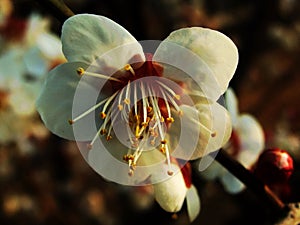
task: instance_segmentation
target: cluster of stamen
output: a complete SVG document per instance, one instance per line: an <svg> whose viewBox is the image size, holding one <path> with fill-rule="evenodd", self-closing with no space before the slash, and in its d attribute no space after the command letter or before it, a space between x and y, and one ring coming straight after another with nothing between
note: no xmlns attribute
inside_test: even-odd
<svg viewBox="0 0 300 225"><path fill-rule="evenodd" d="M167 174L171 176L173 172L171 168L171 159L168 141L166 139L166 133L169 126L175 121L171 114L175 112L180 116L184 115L179 106L180 97L177 93L165 83L158 79L154 79L150 82L143 82L143 79L137 79L138 73L133 69L131 65L127 64L123 69L127 73L131 74L129 78L124 81L110 76L86 71L82 68L76 69L79 76L93 76L108 81L121 83L120 87L115 93L88 109L83 113L69 121L70 125L97 109L101 109L99 116L103 122L94 137L88 145L90 150L99 136L104 136L107 142L114 137L114 122L121 119L126 125L126 129L129 144L127 154L123 155L123 160L128 163L129 169L128 175L132 176L137 165L138 160L144 151L158 149L166 158L169 169Z"/></svg>

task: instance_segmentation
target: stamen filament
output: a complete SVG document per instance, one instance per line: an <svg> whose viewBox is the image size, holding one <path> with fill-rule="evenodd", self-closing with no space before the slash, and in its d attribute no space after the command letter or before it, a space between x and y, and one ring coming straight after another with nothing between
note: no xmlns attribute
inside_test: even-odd
<svg viewBox="0 0 300 225"><path fill-rule="evenodd" d="M164 92L161 88L160 86L159 88L163 96L164 101L167 108L168 116L168 118L171 118L171 112L168 100L166 97L166 96Z"/></svg>
<svg viewBox="0 0 300 225"><path fill-rule="evenodd" d="M134 107L135 115L137 115L137 90L136 83L134 83Z"/></svg>
<svg viewBox="0 0 300 225"><path fill-rule="evenodd" d="M130 71L134 77L135 73L135 72L130 64L126 64L124 67L124 68L126 71Z"/></svg>
<svg viewBox="0 0 300 225"><path fill-rule="evenodd" d="M110 98L107 98L103 100L90 108L86 111L75 118L71 120L69 120L69 123L72 124L76 122L77 121L90 113L95 110L107 101Z"/></svg>
<svg viewBox="0 0 300 225"><path fill-rule="evenodd" d="M176 94L172 89L163 83L157 80L155 81L158 83L170 93L174 96L173 97L177 99L178 100L180 100L180 95Z"/></svg>
<svg viewBox="0 0 300 225"><path fill-rule="evenodd" d="M113 95L109 97L104 106L102 110L102 113L106 114L105 113L105 112L108 106L115 97L119 92L120 91L116 91Z"/></svg>
<svg viewBox="0 0 300 225"><path fill-rule="evenodd" d="M116 78L109 76L97 73L86 71L81 67L80 66L77 70L78 75L82 76L86 75L87 76L97 77L98 78L110 80L114 81L119 82L121 83L122 81Z"/></svg>
<svg viewBox="0 0 300 225"><path fill-rule="evenodd" d="M123 102L127 105L128 105L128 110L130 110L130 105L129 107L130 101L129 95L130 89L130 81L128 81L128 83L126 87L125 98Z"/></svg>
<svg viewBox="0 0 300 225"><path fill-rule="evenodd" d="M201 123L199 121L198 125L199 124L201 128L202 128L208 132L210 133L211 137L214 137L218 134L216 132L211 130Z"/></svg>
<svg viewBox="0 0 300 225"><path fill-rule="evenodd" d="M146 99L145 90L142 82L141 85L142 98L143 112L143 121L145 125L147 121L147 107L145 97Z"/></svg>
<svg viewBox="0 0 300 225"><path fill-rule="evenodd" d="M171 175L172 177L173 173L171 166L170 154L169 151L168 146L169 145L165 144L165 151L168 167L168 171L167 172L170 177Z"/></svg>

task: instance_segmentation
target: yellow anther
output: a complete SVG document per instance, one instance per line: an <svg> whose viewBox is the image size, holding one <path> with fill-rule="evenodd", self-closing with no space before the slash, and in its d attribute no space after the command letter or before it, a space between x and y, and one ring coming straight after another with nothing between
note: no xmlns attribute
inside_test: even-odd
<svg viewBox="0 0 300 225"><path fill-rule="evenodd" d="M128 173L129 176L132 177L134 173L134 171L130 169Z"/></svg>
<svg viewBox="0 0 300 225"><path fill-rule="evenodd" d="M163 116L162 118L161 116L160 121L161 122L163 123L165 121Z"/></svg>
<svg viewBox="0 0 300 225"><path fill-rule="evenodd" d="M212 132L214 133L211 133L211 137L216 137L217 133L216 132Z"/></svg>
<svg viewBox="0 0 300 225"><path fill-rule="evenodd" d="M162 147L159 149L160 151L161 152L164 154L166 153L166 148L165 147Z"/></svg>
<svg viewBox="0 0 300 225"><path fill-rule="evenodd" d="M178 110L178 114L181 118L182 117L184 113L183 112L181 109L179 112Z"/></svg>
<svg viewBox="0 0 300 225"><path fill-rule="evenodd" d="M130 71L134 76L135 74L135 73L133 69L130 64L126 64L124 67L124 68L126 71Z"/></svg>
<svg viewBox="0 0 300 225"><path fill-rule="evenodd" d="M172 171L168 170L167 173L170 177L171 176L175 173Z"/></svg>
<svg viewBox="0 0 300 225"><path fill-rule="evenodd" d="M111 135L107 135L106 138L107 142L108 141L112 139L112 136Z"/></svg>
<svg viewBox="0 0 300 225"><path fill-rule="evenodd" d="M154 109L150 106L148 106L147 109L147 113L149 113Z"/></svg>
<svg viewBox="0 0 300 225"><path fill-rule="evenodd" d="M127 154L123 156L123 160L127 162L130 160L134 160L134 156L131 154Z"/></svg>
<svg viewBox="0 0 300 225"><path fill-rule="evenodd" d="M174 97L176 100L180 100L181 97L179 96L181 95L175 94Z"/></svg>
<svg viewBox="0 0 300 225"><path fill-rule="evenodd" d="M72 120L68 120L68 122L70 125L74 124L74 121Z"/></svg>
<svg viewBox="0 0 300 225"><path fill-rule="evenodd" d="M120 103L118 106L119 111L122 111L123 109L123 107Z"/></svg>
<svg viewBox="0 0 300 225"><path fill-rule="evenodd" d="M123 102L128 105L130 104L130 99L126 98L126 100L125 98Z"/></svg>
<svg viewBox="0 0 300 225"><path fill-rule="evenodd" d="M142 126L145 128L148 126L148 122L142 122L141 125Z"/></svg>
<svg viewBox="0 0 300 225"><path fill-rule="evenodd" d="M100 135L104 135L108 132L104 129L101 129L100 134Z"/></svg>
<svg viewBox="0 0 300 225"><path fill-rule="evenodd" d="M165 145L167 142L166 140L161 140L161 144Z"/></svg>
<svg viewBox="0 0 300 225"><path fill-rule="evenodd" d="M134 115L134 118L136 122L138 122L140 117L139 115Z"/></svg>
<svg viewBox="0 0 300 225"><path fill-rule="evenodd" d="M81 67L79 67L79 69L78 67L76 71L77 73L77 74L81 76L84 75L85 70Z"/></svg>
<svg viewBox="0 0 300 225"><path fill-rule="evenodd" d="M106 118L106 114L103 112L101 112L100 115L101 118L104 119Z"/></svg>
<svg viewBox="0 0 300 225"><path fill-rule="evenodd" d="M173 117L169 117L165 120L169 123L173 123L174 122L174 118Z"/></svg>

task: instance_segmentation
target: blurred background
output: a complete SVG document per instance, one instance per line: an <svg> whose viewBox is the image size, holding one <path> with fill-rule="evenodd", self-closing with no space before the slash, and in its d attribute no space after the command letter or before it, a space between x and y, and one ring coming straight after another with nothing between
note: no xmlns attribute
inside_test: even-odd
<svg viewBox="0 0 300 225"><path fill-rule="evenodd" d="M60 35L62 23L49 7L45 7L44 1L22 0L0 0L0 224L51 225L79 225L83 224L98 225L172 224L177 225L189 224L185 205L176 216L162 210L149 193L148 187L140 188L125 187L104 180L87 165L77 148L76 144L53 135L44 127L35 109L34 103L47 72L65 60L61 50ZM299 167L300 159L300 62L300 2L296 0L221 0L129 0L125 1L117 0L104 1L92 0L65 0L66 4L76 13L92 13L106 16L125 27L138 40L163 40L172 31L183 27L201 26L219 30L231 38L238 47L240 56L238 68L230 84L238 97L240 113L246 112L252 114L263 127L267 148L277 147L288 151L294 159L295 170L290 181L291 193L285 202L298 202L300 197ZM227 193L219 182L206 180L198 173L193 173L193 181L198 190L201 201L201 212L193 224L226 225L263 225L272 224L272 216L254 193L247 189L236 195Z"/></svg>

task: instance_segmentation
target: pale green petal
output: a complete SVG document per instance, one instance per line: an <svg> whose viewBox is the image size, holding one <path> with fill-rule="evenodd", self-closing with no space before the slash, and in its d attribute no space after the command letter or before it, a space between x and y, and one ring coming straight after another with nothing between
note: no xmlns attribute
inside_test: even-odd
<svg viewBox="0 0 300 225"><path fill-rule="evenodd" d="M224 176L221 176L221 181L226 191L232 194L236 194L244 190L245 189L245 185L240 181L233 175L227 171L227 172L222 175Z"/></svg>
<svg viewBox="0 0 300 225"><path fill-rule="evenodd" d="M16 81L13 90L10 94L9 96L10 102L9 102L12 109L14 111L16 115L21 116L28 116L32 115L36 113L36 108L35 103L38 96L41 90L42 86L42 82L38 81L26 82L19 80L20 81Z"/></svg>
<svg viewBox="0 0 300 225"><path fill-rule="evenodd" d="M178 172L171 177L167 180L153 185L154 189L154 194L155 198L158 203L165 211L170 212L178 212L182 207L186 194L187 190L183 176L181 172ZM167 173L168 168L166 164L164 168L165 173Z"/></svg>
<svg viewBox="0 0 300 225"><path fill-rule="evenodd" d="M217 161L213 161L206 169L202 171L202 169L199 173L201 176L208 180L213 180L221 176L223 176L222 175L224 171L223 166L218 163ZM214 160L213 158L212 160Z"/></svg>
<svg viewBox="0 0 300 225"><path fill-rule="evenodd" d="M40 79L41 77L45 76L48 70L48 66L46 61L45 58L44 59L40 50L37 46L35 46L27 50L23 58L24 62L28 75L35 77Z"/></svg>
<svg viewBox="0 0 300 225"><path fill-rule="evenodd" d="M74 140L73 129L82 130L78 135L77 131L76 140L78 141L91 140L95 133L92 129L87 129L87 127L91 122L89 121L95 121L94 116L90 115L85 117L72 125L67 122L79 113L79 112L73 108L73 99L79 83L83 89L81 99L82 101L78 102L83 112L85 111L96 103L89 101L90 97L88 96L99 95L98 90L95 90L92 84L94 80L89 83L84 80L80 81L81 79L75 70L79 67L87 68L86 64L75 62L63 64L57 67L49 73L45 83L36 103L37 109L44 123L49 130L55 134L63 138Z"/></svg>
<svg viewBox="0 0 300 225"><path fill-rule="evenodd" d="M26 71L26 69L23 62L23 57L24 51L18 48L12 48L12 49L8 51L0 57L0 88L4 90L10 90L15 84L15 82L20 80Z"/></svg>
<svg viewBox="0 0 300 225"><path fill-rule="evenodd" d="M155 149L149 151L145 150L137 161L136 168L132 176L128 176L129 170L128 163L123 160L123 156L129 153L132 154L135 152L133 150L129 151L127 146L121 143L115 135L114 135L112 139L108 141L103 138L98 137L91 150L87 148L87 145L83 146L79 146L80 150L90 166L98 173L103 177L108 180L116 182L120 184L136 186L148 184L150 182L148 178L153 176L157 178L156 180L152 180L151 183L160 182L169 178L168 172L161 173L165 165L165 157L159 150Z"/></svg>
<svg viewBox="0 0 300 225"><path fill-rule="evenodd" d="M180 110L182 111L182 115L180 117L175 111L172 115L174 118L174 123L172 123L170 128L167 133L167 137L173 157L187 160L194 159L201 157L206 145L208 144L208 140L210 136L210 132L203 128L202 119L198 110L194 107L186 105L181 105ZM208 115L203 114L203 117Z"/></svg>
<svg viewBox="0 0 300 225"><path fill-rule="evenodd" d="M217 103L215 103L210 105L211 115L211 121L213 121L211 127L211 129L214 135L210 138L205 150L203 154L205 156L200 159L199 167L197 168L201 171L205 170L214 160L217 154L218 154L218 150L224 146L228 141L230 138L232 130L232 126L230 117L228 112L224 107Z"/></svg>
<svg viewBox="0 0 300 225"><path fill-rule="evenodd" d="M47 33L43 33L39 35L37 39L37 45L44 57L45 57L49 60L53 60L57 58L63 58L62 45L61 41L57 36Z"/></svg>
<svg viewBox="0 0 300 225"><path fill-rule="evenodd" d="M197 189L196 189L194 185L191 185L191 186L187 191L186 195L187 209L190 222L192 222L196 219L200 212L201 206L200 200Z"/></svg>
<svg viewBox="0 0 300 225"><path fill-rule="evenodd" d="M200 87L205 94L209 99L216 100L225 92L238 64L238 52L234 43L225 35L217 31L205 28L197 27L193 27L191 28L184 28L173 32L162 42L153 56L153 60L159 62L171 65L171 66L164 66L164 76L168 78L177 80L186 83L187 81L187 77L182 73L178 73L178 71L174 71L174 67L180 69L190 76L188 79L193 79Z"/></svg>
<svg viewBox="0 0 300 225"><path fill-rule="evenodd" d="M226 92L225 94L225 98L226 106L227 110L228 110L232 120L233 125L234 127L237 123L237 120L239 115L238 102L238 100L232 88L229 87Z"/></svg>
<svg viewBox="0 0 300 225"><path fill-rule="evenodd" d="M237 125L235 128L238 135L240 139L241 147L241 151L239 155L238 154L238 159L245 167L249 167L255 162L259 155L263 150L265 145L265 141L264 132L262 127L258 121L252 116L248 114L243 114L238 118Z"/></svg>
<svg viewBox="0 0 300 225"><path fill-rule="evenodd" d="M219 149L229 140L231 133L231 125L230 118L226 109L217 103L212 104L200 104L193 107L184 105L180 107L184 115L177 118L174 113L175 121L168 132L168 137L169 137L173 152L172 155L177 158L192 160L205 156ZM206 168L213 160L202 159L206 164L202 170ZM205 163L200 161L200 164ZM179 133L181 134L179 138Z"/></svg>
<svg viewBox="0 0 300 225"><path fill-rule="evenodd" d="M78 14L65 21L62 30L62 37L63 51L68 61L81 61L90 64L92 63L101 56L100 60L102 65L108 68L111 67L118 69L123 68L129 61L133 57L139 55L139 60L144 60L144 54L141 46L131 34L121 26L113 21L103 16L88 14Z"/></svg>

